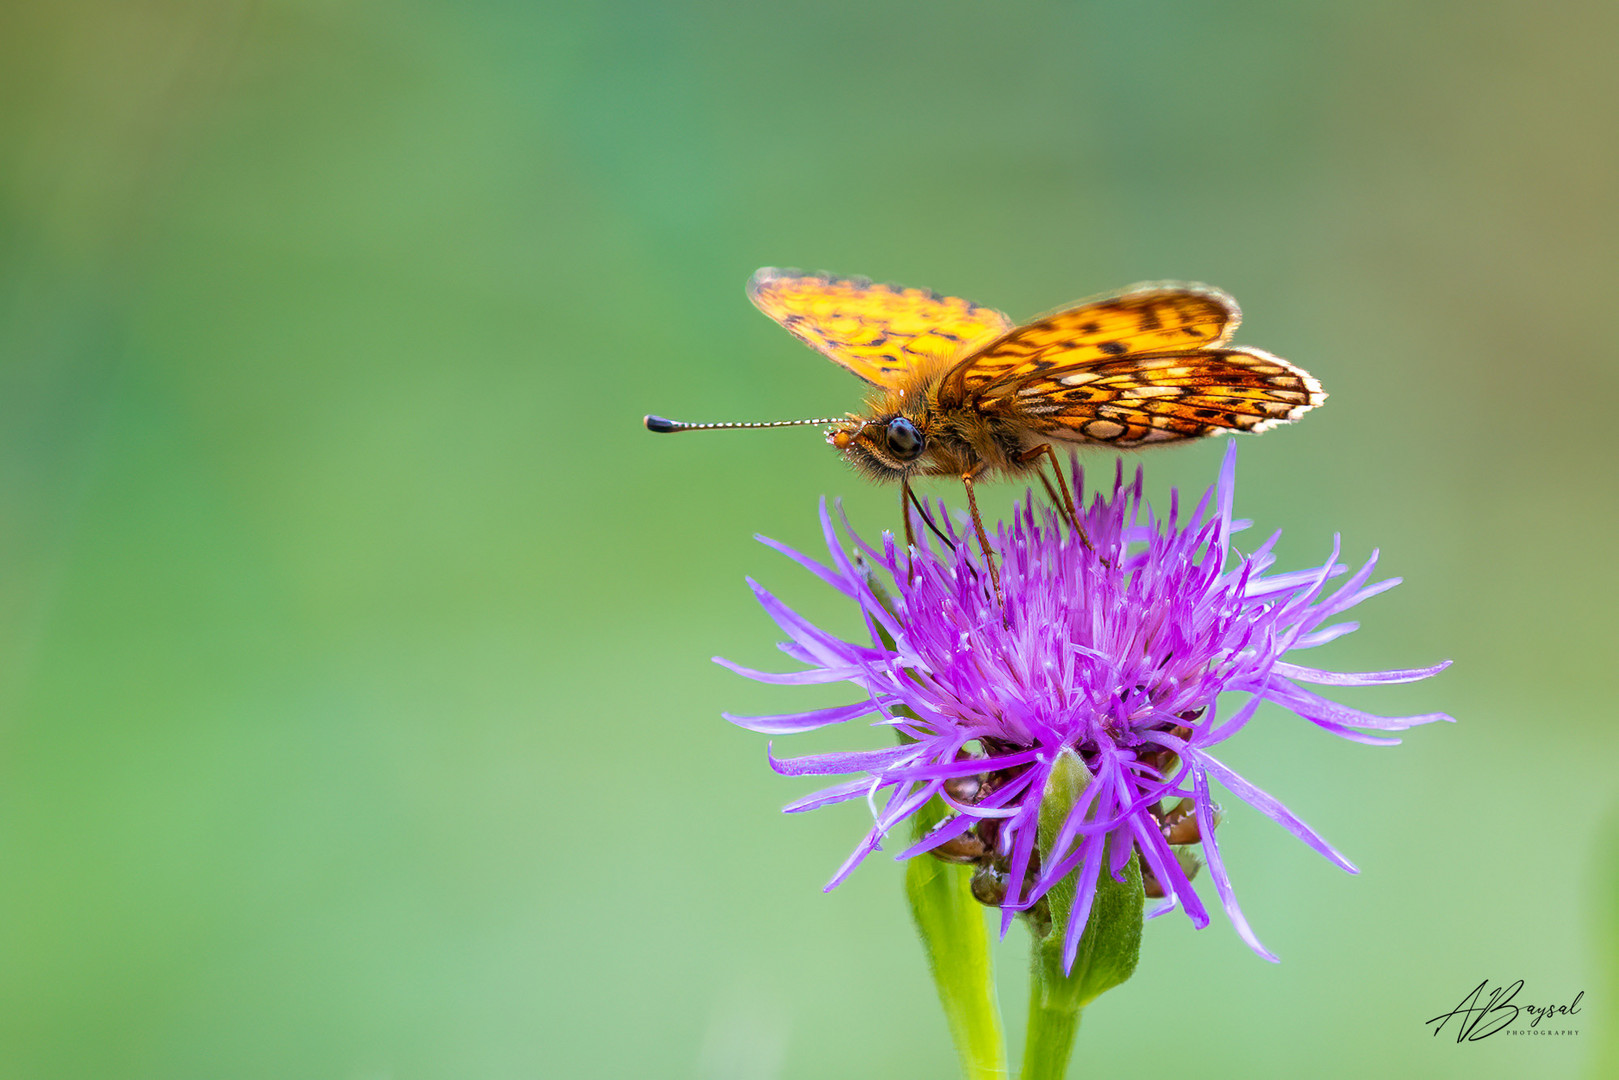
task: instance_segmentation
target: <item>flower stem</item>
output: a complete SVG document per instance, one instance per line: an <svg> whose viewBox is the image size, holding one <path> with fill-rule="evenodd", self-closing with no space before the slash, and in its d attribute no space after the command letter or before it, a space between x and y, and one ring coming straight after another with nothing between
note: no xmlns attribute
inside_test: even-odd
<svg viewBox="0 0 1619 1080"><path fill-rule="evenodd" d="M1020 1076L1022 1080L1061 1080L1065 1075L1080 1020L1081 1006L1072 982L1068 980L1049 980L1039 971L1040 961L1038 956L1031 976L1029 1011L1023 1062Z"/></svg>
<svg viewBox="0 0 1619 1080"><path fill-rule="evenodd" d="M1083 1007L1102 993L1128 979L1136 967L1143 921L1143 887L1137 855L1132 854L1122 868L1121 881L1098 867L1089 915L1073 951L1073 963L1065 964L1067 928L1075 900L1079 867L1053 885L1046 895L1051 929L1041 937L1031 933L1031 992L1021 1080L1060 1080L1065 1074ZM1039 843L1042 860L1054 858L1052 846L1092 778L1079 755L1065 748L1052 765L1040 808ZM1115 841L1112 837L1096 856L1104 868L1109 862L1108 850Z"/></svg>
<svg viewBox="0 0 1619 1080"><path fill-rule="evenodd" d="M923 855L907 860L905 881L907 898L923 944L966 1080L1003 1080L1010 1075L983 906L971 894L969 869ZM915 816L918 838L944 817L942 804L936 799Z"/></svg>
<svg viewBox="0 0 1619 1080"><path fill-rule="evenodd" d="M1032 941L1029 1006L1021 1080L1060 1080L1064 1077L1079 1024L1082 1007L1089 1001L1082 963L1078 978L1069 976L1063 969L1063 951L1064 935L1058 926L1047 937Z"/></svg>

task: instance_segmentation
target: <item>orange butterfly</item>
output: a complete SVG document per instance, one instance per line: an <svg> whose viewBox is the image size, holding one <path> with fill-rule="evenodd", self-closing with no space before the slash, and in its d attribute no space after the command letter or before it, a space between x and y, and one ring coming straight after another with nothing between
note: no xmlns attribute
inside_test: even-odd
<svg viewBox="0 0 1619 1080"><path fill-rule="evenodd" d="M830 424L828 441L865 474L902 483L902 500L917 503L908 483L912 476L956 476L963 480L977 535L999 592L998 576L976 502L973 482L989 473L1017 475L1049 461L1057 475L1064 506L1078 524L1052 441L1130 448L1238 431L1260 432L1297 418L1326 400L1319 383L1302 369L1259 349L1226 345L1241 320L1235 299L1208 285L1170 282L1144 283L1085 301L1019 326L995 309L925 290L767 267L754 273L747 290L752 303L798 338L872 385L864 415L774 423L688 424L648 415L644 424L653 431Z"/></svg>

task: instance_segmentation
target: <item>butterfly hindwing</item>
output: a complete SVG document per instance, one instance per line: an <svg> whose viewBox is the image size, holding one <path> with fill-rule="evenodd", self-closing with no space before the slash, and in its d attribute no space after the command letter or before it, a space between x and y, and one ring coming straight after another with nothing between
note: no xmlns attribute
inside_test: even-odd
<svg viewBox="0 0 1619 1080"><path fill-rule="evenodd" d="M1058 311L1017 327L962 361L945 378L942 390L948 400L965 403L994 397L1018 386L1022 381L1054 368L1105 362L1142 353L1186 351L1223 346L1240 323L1241 312L1232 296L1207 285L1165 282L1138 285Z"/></svg>
<svg viewBox="0 0 1619 1080"><path fill-rule="evenodd" d="M873 283L866 279L765 268L754 273L746 288L751 302L795 336L871 384L883 387L894 385L919 368L946 364L1011 330L1012 322L1001 312L929 290Z"/></svg>
<svg viewBox="0 0 1619 1080"><path fill-rule="evenodd" d="M981 412L1013 417L1044 436L1065 441L1096 442L1125 447L1238 431L1258 432L1295 419L1324 401L1326 395L1313 377L1278 357L1258 349L1223 347L1179 353L1150 353L1052 369L1020 379L1011 391L979 401Z"/></svg>

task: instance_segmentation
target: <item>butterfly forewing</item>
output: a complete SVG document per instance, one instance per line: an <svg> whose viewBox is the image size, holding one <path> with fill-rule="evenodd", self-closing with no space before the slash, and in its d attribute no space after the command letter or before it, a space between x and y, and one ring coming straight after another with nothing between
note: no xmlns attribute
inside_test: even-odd
<svg viewBox="0 0 1619 1080"><path fill-rule="evenodd" d="M768 268L755 272L746 289L753 303L793 335L868 382L881 387L892 386L914 372L949 363L1005 333L1013 324L1003 313L960 298L940 295L929 290L873 283L868 280Z"/></svg>
<svg viewBox="0 0 1619 1080"><path fill-rule="evenodd" d="M1198 284L1159 283L1141 285L1056 312L1016 328L964 360L945 377L942 391L947 400L964 402L989 397L1051 369L1114 360L1121 357L1154 352L1180 352L1223 345L1240 322L1240 311L1234 299L1218 289Z"/></svg>

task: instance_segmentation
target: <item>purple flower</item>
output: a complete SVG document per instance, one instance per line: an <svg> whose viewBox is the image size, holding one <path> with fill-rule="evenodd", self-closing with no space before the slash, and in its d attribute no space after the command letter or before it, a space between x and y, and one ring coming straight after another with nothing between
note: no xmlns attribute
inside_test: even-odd
<svg viewBox="0 0 1619 1080"><path fill-rule="evenodd" d="M1366 673L1331 673L1282 659L1347 634L1358 624L1333 619L1399 581L1369 582L1377 554L1330 592L1328 581L1345 573L1337 545L1319 568L1273 574L1275 534L1246 556L1231 547L1232 534L1249 524L1232 520L1235 445L1225 455L1218 482L1183 523L1175 493L1166 520L1157 520L1143 501L1140 469L1127 485L1120 463L1110 492L1079 512L1090 547L1064 516L1027 498L994 534L1005 600L997 602L971 531L940 521L949 545L922 537L912 557L885 532L880 551L844 527L857 552L847 555L822 500L821 515L831 566L761 538L858 603L869 640L847 642L812 625L750 579L760 602L789 638L780 648L808 669L779 675L718 661L753 680L785 684L851 682L862 694L850 704L784 715L726 718L753 731L780 736L877 714L874 725L894 727L904 740L880 749L769 760L783 775L855 775L785 807L791 813L864 796L873 808L874 826L826 886L832 889L897 826L937 796L952 814L897 858L931 852L978 865L1001 882L1002 931L1066 875L1079 871L1065 941L1070 966L1103 869L1120 880L1132 852L1139 852L1149 894L1163 897L1151 916L1182 906L1199 929L1210 919L1190 880L1199 847L1222 905L1243 941L1272 961L1244 918L1220 858L1213 780L1347 871L1354 866L1278 801L1221 762L1213 750L1248 724L1262 700L1274 703L1339 737L1380 746L1400 741L1380 734L1451 717L1438 713L1388 718L1339 705L1307 688L1412 682L1448 666ZM1078 754L1092 777L1043 858L1036 841L1040 804L1053 764L1065 748ZM1235 711L1221 712L1221 692L1249 695Z"/></svg>

